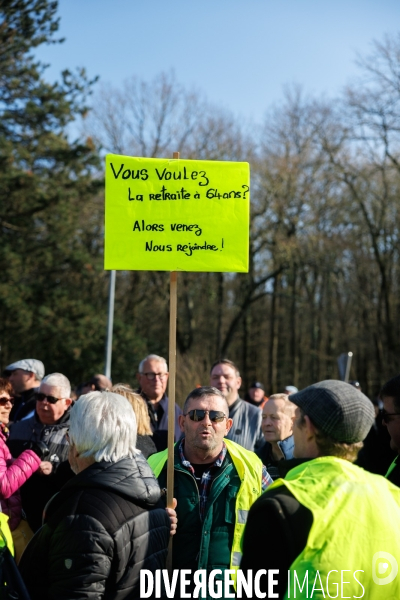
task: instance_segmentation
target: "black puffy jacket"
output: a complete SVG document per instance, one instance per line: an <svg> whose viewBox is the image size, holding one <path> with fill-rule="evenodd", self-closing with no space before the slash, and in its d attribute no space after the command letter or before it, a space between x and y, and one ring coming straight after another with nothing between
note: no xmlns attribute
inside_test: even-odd
<svg viewBox="0 0 400 600"><path fill-rule="evenodd" d="M165 510L159 503L160 489L149 466L141 454L133 459L126 458L114 463L106 462L96 463L82 471L67 483L48 505L44 525L34 537L25 551L20 564L20 570L33 600L116 600L140 598L139 589L139 572L141 568L153 570L165 568L165 563L169 538L170 522Z"/></svg>

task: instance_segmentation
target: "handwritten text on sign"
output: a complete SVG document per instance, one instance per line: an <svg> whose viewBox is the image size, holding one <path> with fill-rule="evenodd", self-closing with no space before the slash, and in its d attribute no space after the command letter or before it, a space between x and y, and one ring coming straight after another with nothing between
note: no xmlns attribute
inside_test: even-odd
<svg viewBox="0 0 400 600"><path fill-rule="evenodd" d="M106 210L105 269L129 270L214 271L248 272L249 209L249 164L241 162L197 161L188 160L135 158L111 154L106 156Z"/></svg>

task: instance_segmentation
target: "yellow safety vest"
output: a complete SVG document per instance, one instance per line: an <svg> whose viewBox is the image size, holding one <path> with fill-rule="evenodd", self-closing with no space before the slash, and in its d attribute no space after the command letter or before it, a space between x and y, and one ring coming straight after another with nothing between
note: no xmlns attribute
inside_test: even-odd
<svg viewBox="0 0 400 600"><path fill-rule="evenodd" d="M285 598L361 598L368 600L400 600L400 575L398 571L400 564L400 489L381 476L369 473L347 461L334 457L320 457L290 470L285 479L276 480L269 489L283 485L288 488L295 498L313 513L313 521L305 548L292 564L288 576L288 588Z"/></svg>
<svg viewBox="0 0 400 600"><path fill-rule="evenodd" d="M238 444L225 438L224 439L227 449L241 481L241 485L236 498L235 509L235 523L231 556L230 569L234 570L235 574L233 578L236 582L236 572L239 568L242 556L241 547L241 542L249 510L251 506L262 493L262 461L252 452L247 450ZM148 457L148 461L156 477L160 475L168 456L168 449Z"/></svg>
<svg viewBox="0 0 400 600"><path fill-rule="evenodd" d="M0 549L6 545L9 549L12 555L14 555L14 548L12 536L8 523L9 517L3 513L0 513Z"/></svg>
<svg viewBox="0 0 400 600"><path fill-rule="evenodd" d="M389 468L385 476L385 478L388 478L391 473L395 468L397 466L397 462L398 456L396 456L396 457L393 461L389 467Z"/></svg>

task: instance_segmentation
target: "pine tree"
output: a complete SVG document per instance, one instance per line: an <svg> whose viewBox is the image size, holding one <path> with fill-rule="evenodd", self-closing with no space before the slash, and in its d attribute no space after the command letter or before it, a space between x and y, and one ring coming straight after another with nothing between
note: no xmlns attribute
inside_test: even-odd
<svg viewBox="0 0 400 600"><path fill-rule="evenodd" d="M0 0L0 227L2 238L0 246L0 341L2 348L2 368L11 361L26 357L34 357L44 361L47 373L58 369L76 380L102 365L105 326L107 286L102 263L102 200L99 194L102 181L98 174L98 157L91 141L69 140L65 130L72 121L87 111L86 100L92 85L83 70L76 73L63 71L60 82L50 83L44 79L45 66L36 61L33 53L37 45L59 43L55 36L58 28L57 3L46 0Z"/></svg>

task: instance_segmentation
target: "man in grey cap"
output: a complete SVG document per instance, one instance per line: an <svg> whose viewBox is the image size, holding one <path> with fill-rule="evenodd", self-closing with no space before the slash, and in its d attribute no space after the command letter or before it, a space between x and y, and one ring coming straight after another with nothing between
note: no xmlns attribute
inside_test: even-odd
<svg viewBox="0 0 400 600"><path fill-rule="evenodd" d="M352 464L374 421L374 407L366 396L349 384L339 381L328 380L313 385L289 397L296 406L293 434L295 444L294 456L305 461L290 471L284 479L278 479L250 508L243 541L242 570L278 570L276 597L296 597L296 590L303 597L338 597L337 586L341 586L342 597L363 597L363 586L369 600L382 598L380 585L387 584L385 598L400 598L400 577L395 580L381 577L389 567L387 563L380 565L376 577L384 582L377 584L371 573L371 565L378 554L386 553L393 557L400 534L400 491L381 476L372 474ZM267 591L267 578L265 577L260 591ZM351 543L345 542L351 531Z"/></svg>
<svg viewBox="0 0 400 600"><path fill-rule="evenodd" d="M34 359L23 359L6 366L5 373L13 388L15 396L15 402L12 410L10 414L10 421L15 422L33 414L35 409L35 394L38 390L45 373L45 369L43 364L40 360Z"/></svg>

